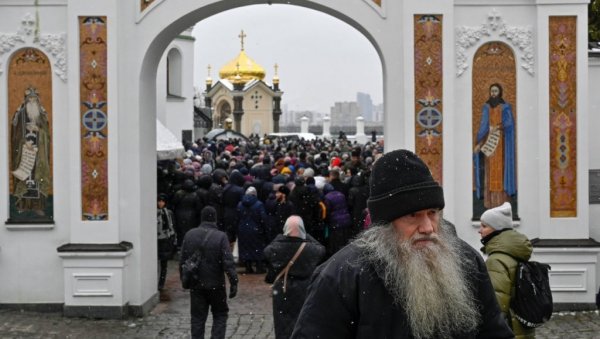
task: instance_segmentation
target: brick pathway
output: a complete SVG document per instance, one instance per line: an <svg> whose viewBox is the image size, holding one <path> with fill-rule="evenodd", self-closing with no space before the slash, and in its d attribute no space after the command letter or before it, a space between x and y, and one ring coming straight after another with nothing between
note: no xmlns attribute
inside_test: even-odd
<svg viewBox="0 0 600 339"><path fill-rule="evenodd" d="M164 292L161 295L161 301L145 318L132 318L124 320L96 320L73 318L63 318L60 313L40 313L9 310L0 310L0 338L124 338L190 338L189 296L188 292L180 288L178 275L175 271L176 262L169 262L169 274ZM264 275L250 275L240 274L240 282L238 296L230 301L230 313L227 326L227 338L242 339L261 338L274 338L270 293L270 287L263 282ZM600 314L596 312L556 313L549 323L538 329L536 338L541 339L600 339ZM209 316L207 327L207 338L210 332L211 317Z"/></svg>

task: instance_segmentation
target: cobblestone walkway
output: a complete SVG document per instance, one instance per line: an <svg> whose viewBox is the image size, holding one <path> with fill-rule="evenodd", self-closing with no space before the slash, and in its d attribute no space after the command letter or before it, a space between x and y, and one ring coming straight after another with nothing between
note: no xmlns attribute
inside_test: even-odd
<svg viewBox="0 0 600 339"><path fill-rule="evenodd" d="M161 296L161 302L145 318L132 318L124 320L96 320L73 318L65 318L59 313L40 313L9 310L0 310L0 338L141 338L190 338L189 293L180 288L178 274L174 270L175 262L171 262L166 287ZM239 296L229 301L230 311L227 327L227 338L242 339L261 338L274 338L272 312L269 286L263 282L264 275L250 275L240 274ZM600 314L596 312L555 313L549 323L538 329L536 339L600 339ZM210 332L211 317L209 316L207 326L207 338Z"/></svg>

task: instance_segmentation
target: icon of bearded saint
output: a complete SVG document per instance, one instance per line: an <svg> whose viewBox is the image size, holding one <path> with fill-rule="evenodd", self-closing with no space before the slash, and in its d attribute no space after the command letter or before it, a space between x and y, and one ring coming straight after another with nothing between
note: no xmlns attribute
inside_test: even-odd
<svg viewBox="0 0 600 339"><path fill-rule="evenodd" d="M12 120L11 133L11 158L13 182L13 194L16 199L17 212L31 211L41 217L45 216L46 201L52 190L50 163L50 139L49 124L47 113L41 104L37 88L30 87L25 90L24 100L15 113Z"/></svg>

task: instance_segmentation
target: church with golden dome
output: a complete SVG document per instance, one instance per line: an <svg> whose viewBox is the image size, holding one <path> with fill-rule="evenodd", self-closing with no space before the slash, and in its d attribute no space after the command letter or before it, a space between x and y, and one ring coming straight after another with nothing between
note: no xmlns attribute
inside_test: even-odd
<svg viewBox="0 0 600 339"><path fill-rule="evenodd" d="M282 113L281 108L281 98L283 93L279 88L278 65L274 64L275 74L272 80L272 86L264 81L266 73L264 69L247 55L244 48L244 40L246 35L242 29L239 36L241 44L240 54L219 70L219 79L214 85L210 74L212 66L208 65L208 75L204 94L206 107L210 108L214 128L225 128L225 119L232 118L234 130L245 135L256 134L262 135L266 133L279 132L279 120Z"/></svg>

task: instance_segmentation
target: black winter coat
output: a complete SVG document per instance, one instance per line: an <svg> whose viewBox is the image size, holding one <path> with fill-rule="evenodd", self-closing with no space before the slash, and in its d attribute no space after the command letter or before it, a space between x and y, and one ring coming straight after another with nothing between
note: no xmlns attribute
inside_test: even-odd
<svg viewBox="0 0 600 339"><path fill-rule="evenodd" d="M243 261L258 261L264 259L263 252L266 242L266 232L265 227L266 213L263 205L256 196L252 195L246 194L238 205L238 214L239 218L238 233L238 240L239 258Z"/></svg>
<svg viewBox="0 0 600 339"><path fill-rule="evenodd" d="M302 217L306 231L311 235L315 232L314 228L317 214L319 211L318 206L319 202L316 196L307 185L298 186L298 184L292 191L289 196L289 201L293 203L295 208L295 213Z"/></svg>
<svg viewBox="0 0 600 339"><path fill-rule="evenodd" d="M192 284L192 289L218 289L225 288L225 283L224 274L226 273L229 279L230 284L237 284L238 280L234 262L229 243L226 234L218 229L214 223L203 222L200 226L189 231L186 235L183 241L180 260L180 274L181 272L181 266L195 251L200 249L202 252L203 264L199 266L200 270L199 276L200 280Z"/></svg>
<svg viewBox="0 0 600 339"><path fill-rule="evenodd" d="M267 234L267 242L273 241L278 234L282 234L284 224L288 217L294 214L294 204L286 200L284 203L278 202L274 196L268 198L264 205L266 210L267 218L265 225Z"/></svg>
<svg viewBox="0 0 600 339"><path fill-rule="evenodd" d="M214 182L210 187L208 196L209 200L209 205L215 208L217 212L217 225L218 229L225 232L224 219L223 193L223 186Z"/></svg>
<svg viewBox="0 0 600 339"><path fill-rule="evenodd" d="M310 278L315 269L325 255L325 248L308 234L306 240L294 237L288 237L280 234L264 250L265 257L269 264L269 270L273 271L274 276L280 273L287 265L298 249L301 243L306 242L306 246L289 270L287 280L285 294L283 291L283 277L273 285L273 310L275 334L277 339L289 338L291 334L305 299L308 286L310 282Z"/></svg>
<svg viewBox="0 0 600 339"><path fill-rule="evenodd" d="M177 191L172 202L174 207L175 221L176 219L175 229L178 235L180 243L187 231L199 225L200 221L200 212L203 207L200 199L195 189L194 185L187 179L184 189Z"/></svg>
<svg viewBox="0 0 600 339"><path fill-rule="evenodd" d="M406 315L402 307L394 304L393 300L373 266L358 260L362 254L356 246L352 244L347 246L317 268L312 278L308 293L291 338L334 338L338 339L351 338L379 339L390 338L412 338ZM489 339L514 337L501 314L483 259L473 248L462 242L463 259L471 262L474 272L467 277L470 281L476 304L480 306L481 324L476 332L462 334L456 338L484 338Z"/></svg>
<svg viewBox="0 0 600 339"><path fill-rule="evenodd" d="M223 219L224 227L230 242L236 241L237 237L237 229L239 222L237 211L237 207L239 203L244 195L244 191L242 187L244 183L243 176L238 172L233 172L231 176L230 183L224 187L222 199L224 212Z"/></svg>
<svg viewBox="0 0 600 339"><path fill-rule="evenodd" d="M367 202L369 195L369 188L363 175L357 175L352 178L351 182L352 186L349 191L347 200L349 209L351 212L353 224L354 232L355 234L360 232L363 228L364 222L364 210L367 206Z"/></svg>

